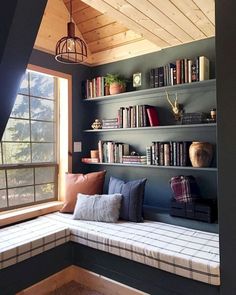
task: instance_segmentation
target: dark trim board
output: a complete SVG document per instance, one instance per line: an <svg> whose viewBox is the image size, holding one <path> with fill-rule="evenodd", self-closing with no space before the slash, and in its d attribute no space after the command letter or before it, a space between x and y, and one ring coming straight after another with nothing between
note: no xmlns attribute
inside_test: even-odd
<svg viewBox="0 0 236 295"><path fill-rule="evenodd" d="M197 295L201 294L208 295L215 295L219 294L219 287L192 280L179 276L142 264L102 251L98 250L73 242L69 242L31 258L4 269L0 270L0 294L9 295L13 295L17 292L26 288L73 264L94 272L129 286L154 295Z"/></svg>
<svg viewBox="0 0 236 295"><path fill-rule="evenodd" d="M20 291L48 277L73 264L72 261L72 247L71 243L66 243L44 252L38 255L23 261L4 269L0 270L0 295L15 295L15 293Z"/></svg>
<svg viewBox="0 0 236 295"><path fill-rule="evenodd" d="M73 245L73 258L74 264L109 278L145 292L155 295L197 295L201 294L208 295L214 295L219 294L219 287L192 280L163 271L131 260L99 250L94 249L80 244L71 242Z"/></svg>

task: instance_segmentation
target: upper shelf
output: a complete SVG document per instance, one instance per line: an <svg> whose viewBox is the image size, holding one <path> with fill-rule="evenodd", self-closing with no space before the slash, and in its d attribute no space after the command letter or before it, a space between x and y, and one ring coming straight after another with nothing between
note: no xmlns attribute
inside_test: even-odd
<svg viewBox="0 0 236 295"><path fill-rule="evenodd" d="M183 128L181 129L200 128L212 128L216 127L216 123L204 123L202 124L186 124L180 125L182 124L176 125L157 126L151 127L144 127L126 128L121 128L97 129L92 129L84 130L84 132L111 132L128 131L149 130L168 129L176 129Z"/></svg>
<svg viewBox="0 0 236 295"><path fill-rule="evenodd" d="M179 84L171 86L166 86L162 87L139 90L127 92L122 93L114 95L103 96L93 98L89 98L82 100L85 102L108 102L108 103L118 99L120 100L125 99L125 101L129 100L138 99L142 99L147 96L151 98L152 96L154 97L163 95L166 90L169 94L170 93L178 91L178 93L180 93L186 91L192 91L190 90L196 91L196 89L199 89L216 87L216 79L209 79L211 80L206 80L202 81L189 83Z"/></svg>

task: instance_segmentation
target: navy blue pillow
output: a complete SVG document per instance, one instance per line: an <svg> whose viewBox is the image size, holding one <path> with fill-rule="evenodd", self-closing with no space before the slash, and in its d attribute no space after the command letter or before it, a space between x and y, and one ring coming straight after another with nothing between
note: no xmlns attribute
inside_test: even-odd
<svg viewBox="0 0 236 295"><path fill-rule="evenodd" d="M126 182L120 179L114 177L110 177L109 183L108 194L120 193L123 197L122 198L120 212L120 218L124 220L136 222L143 222L142 211L144 195L145 185L147 179L145 178Z"/></svg>

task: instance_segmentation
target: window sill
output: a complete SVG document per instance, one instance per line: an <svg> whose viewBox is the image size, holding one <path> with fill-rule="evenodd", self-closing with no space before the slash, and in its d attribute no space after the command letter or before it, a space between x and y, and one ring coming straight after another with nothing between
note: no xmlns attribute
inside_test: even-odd
<svg viewBox="0 0 236 295"><path fill-rule="evenodd" d="M0 213L0 227L8 225L25 220L43 215L49 213L57 211L62 207L63 203L64 202L58 201L52 201L54 202L49 202L32 206L28 207L7 211Z"/></svg>

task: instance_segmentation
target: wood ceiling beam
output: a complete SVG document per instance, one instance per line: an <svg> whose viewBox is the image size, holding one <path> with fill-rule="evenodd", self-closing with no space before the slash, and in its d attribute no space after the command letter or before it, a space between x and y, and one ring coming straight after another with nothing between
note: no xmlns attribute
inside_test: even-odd
<svg viewBox="0 0 236 295"><path fill-rule="evenodd" d="M116 34L112 36L107 37L94 42L88 43L88 45L92 53L95 53L110 49L134 42L139 41L144 39L138 34L137 34L131 30L128 30L128 31Z"/></svg>
<svg viewBox="0 0 236 295"><path fill-rule="evenodd" d="M134 0L127 0L132 6L136 7L136 8L150 19L154 21L154 22L165 30L169 34L173 36L174 35L177 39L183 43L189 42L193 41L193 38L186 32L177 25L172 19L167 16L160 10L155 6L147 0L138 1Z"/></svg>
<svg viewBox="0 0 236 295"><path fill-rule="evenodd" d="M215 30L214 26L209 19L195 2L199 2L199 4L202 4L199 0L195 1L191 0L181 0L183 1L175 0L170 0L197 28L202 31L204 35L208 37L212 36L215 34ZM205 10L207 10L207 6L205 5L206 6L201 5L203 6ZM207 4L207 0L203 0L206 1ZM209 4L208 7L210 9ZM214 5L212 8L214 9Z"/></svg>
<svg viewBox="0 0 236 295"><path fill-rule="evenodd" d="M198 7L202 10L205 15L206 15L213 25L215 25L215 0L193 0Z"/></svg>
<svg viewBox="0 0 236 295"><path fill-rule="evenodd" d="M164 0L166 1L160 0L149 0L152 4L160 10L168 17L173 21L182 29L186 32L195 40L197 40L202 39L207 37L187 16L174 4L169 0ZM176 3L182 3L186 0L177 0Z"/></svg>
<svg viewBox="0 0 236 295"><path fill-rule="evenodd" d="M142 26L142 28L151 32L156 36L160 37L161 39L171 46L177 45L182 43L175 35L165 30L165 29L152 19L147 16L146 13L146 0L143 0L141 4L139 0L139 4L135 2L134 5L125 0L104 0L102 0L107 2L109 1L109 4L114 8L119 11L127 17L128 19L133 21ZM137 7L141 7L138 10Z"/></svg>
<svg viewBox="0 0 236 295"><path fill-rule="evenodd" d="M93 66L117 61L141 55L153 52L160 50L159 47L154 44L154 43L144 39L139 41L128 44L123 45L118 47L92 54L91 59L92 64Z"/></svg>
<svg viewBox="0 0 236 295"><path fill-rule="evenodd" d="M97 29L83 34L83 36L86 41L87 42L91 42L99 40L106 37L112 36L115 34L128 31L127 30L127 28L115 22L108 25Z"/></svg>
<svg viewBox="0 0 236 295"><path fill-rule="evenodd" d="M73 18L76 23L79 24L86 21L90 20L98 16L102 15L102 13L96 10L91 7L88 7L82 10L79 10L73 13Z"/></svg>
<svg viewBox="0 0 236 295"><path fill-rule="evenodd" d="M138 22L131 19L119 10L115 9L112 5L109 4L109 0L107 2L102 0L82 0L82 1L90 6L106 15L111 17L119 23L121 23L128 28L141 35L141 36L154 43L159 49L170 46L170 44L157 36L152 32L149 30L145 28L139 23Z"/></svg>
<svg viewBox="0 0 236 295"><path fill-rule="evenodd" d="M79 27L80 32L83 34L90 31L95 30L99 28L103 27L112 23L114 23L114 20L109 17L105 15L102 14L93 18L83 22L77 23L77 21L74 17L74 20Z"/></svg>

